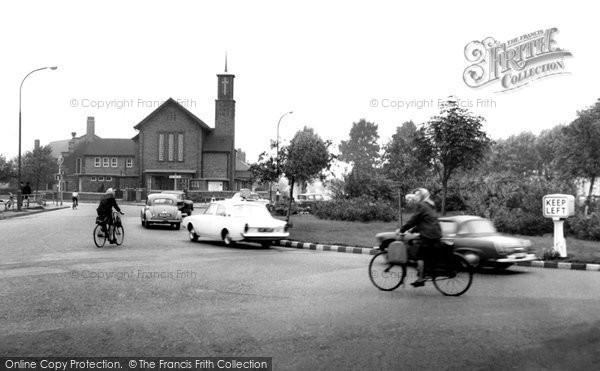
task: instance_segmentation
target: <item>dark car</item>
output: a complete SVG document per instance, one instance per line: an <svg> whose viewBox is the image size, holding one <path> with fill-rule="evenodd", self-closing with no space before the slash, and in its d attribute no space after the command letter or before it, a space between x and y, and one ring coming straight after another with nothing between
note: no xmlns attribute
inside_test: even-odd
<svg viewBox="0 0 600 371"><path fill-rule="evenodd" d="M473 266L489 266L504 269L518 262L537 260L537 257L532 252L531 241L499 234L490 220L476 216L462 215L460 216L443 217L439 219L443 235L442 239L454 246L454 251L462 254ZM381 249L385 247L391 242L395 241L399 231L379 233L375 236Z"/></svg>
<svg viewBox="0 0 600 371"><path fill-rule="evenodd" d="M174 195L177 199L177 205L182 214L186 214L187 216L191 216L194 208L193 203L193 201L185 199L185 193L182 191L178 191L174 190L172 191L163 191L160 193L166 194L170 194Z"/></svg>

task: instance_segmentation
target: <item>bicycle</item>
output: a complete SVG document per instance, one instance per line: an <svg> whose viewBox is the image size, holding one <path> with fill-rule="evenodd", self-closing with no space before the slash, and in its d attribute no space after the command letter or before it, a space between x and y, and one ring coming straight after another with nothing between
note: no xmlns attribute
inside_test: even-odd
<svg viewBox="0 0 600 371"><path fill-rule="evenodd" d="M449 296L459 296L463 294L470 288L473 278L473 270L471 266L463 256L457 253L451 251L451 246L445 246L438 249L435 258L425 261L425 266L424 277L426 281L432 281L436 289L444 295ZM416 261L409 258L392 261L388 260L388 251L390 247L394 249L406 249L400 255L407 257L409 250L407 246L408 241L404 242L404 234L399 234L399 240L387 246L381 246L381 251L372 258L369 265L369 276L372 283L381 290L386 291L393 291L403 283L407 275L407 267L416 267ZM413 239L411 243L418 243Z"/></svg>
<svg viewBox="0 0 600 371"><path fill-rule="evenodd" d="M14 208L14 196L13 194L9 192L9 200L7 200L4 204L4 206L5 210L10 210Z"/></svg>
<svg viewBox="0 0 600 371"><path fill-rule="evenodd" d="M96 218L96 226L93 231L93 237L95 245L99 248L103 247L107 240L115 240L116 245L118 246L122 244L124 240L124 230L120 216L125 214L114 211L112 213L112 223L105 220L100 216ZM108 224L106 229L107 231L105 234L102 230L102 228L105 223Z"/></svg>

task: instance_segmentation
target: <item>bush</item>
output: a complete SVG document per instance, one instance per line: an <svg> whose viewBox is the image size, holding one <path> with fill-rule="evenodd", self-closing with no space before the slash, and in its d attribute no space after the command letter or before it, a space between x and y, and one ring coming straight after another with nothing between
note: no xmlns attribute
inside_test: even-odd
<svg viewBox="0 0 600 371"><path fill-rule="evenodd" d="M596 240L600 241L600 213L596 213L588 215L579 214L573 217L568 219L568 231L576 237L580 239L592 240Z"/></svg>
<svg viewBox="0 0 600 371"><path fill-rule="evenodd" d="M349 221L358 221L365 222L377 220L387 222L392 221L397 219L396 210L389 203L364 196L348 199L336 199L316 204L312 214L322 219L327 219Z"/></svg>
<svg viewBox="0 0 600 371"><path fill-rule="evenodd" d="M498 231L511 234L534 235L542 235L553 231L553 225L552 220L544 217L541 212L537 213L526 212L521 209L510 209L505 207L501 207L496 210L491 219L492 219Z"/></svg>

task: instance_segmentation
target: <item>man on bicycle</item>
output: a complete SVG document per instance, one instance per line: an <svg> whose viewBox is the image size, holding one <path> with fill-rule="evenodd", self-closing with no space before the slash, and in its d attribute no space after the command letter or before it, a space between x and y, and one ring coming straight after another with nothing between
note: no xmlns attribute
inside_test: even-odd
<svg viewBox="0 0 600 371"><path fill-rule="evenodd" d="M400 231L404 232L412 228L414 232L420 233L420 243L417 252L417 263L418 279L410 285L417 287L424 286L425 281L424 274L425 265L424 260L432 256L434 250L438 245L442 236L441 229L438 220L434 202L431 200L429 191L424 188L419 188L412 194L406 197L409 202L416 202L416 211L409 221L402 226Z"/></svg>
<svg viewBox="0 0 600 371"><path fill-rule="evenodd" d="M115 195L115 191L110 187L101 198L99 205L97 209L98 216L103 220L102 227L102 231L103 235L108 236L110 244L115 244L116 240L113 235L109 234L108 235L109 231L107 227L107 223L109 228L113 225L112 214L112 208L113 208L120 213L123 214L120 209L116 202Z"/></svg>

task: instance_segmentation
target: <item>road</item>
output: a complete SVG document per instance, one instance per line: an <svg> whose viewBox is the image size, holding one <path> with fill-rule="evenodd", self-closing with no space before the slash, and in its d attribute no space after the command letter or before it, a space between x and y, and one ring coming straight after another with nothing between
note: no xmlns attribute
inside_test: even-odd
<svg viewBox="0 0 600 371"><path fill-rule="evenodd" d="M191 243L184 229L177 231L165 228L142 229L139 218L139 207L124 206L125 245L98 249L91 240L96 206L82 203L78 210L67 209L0 221L0 319L0 354L7 356L270 356L275 370L420 369L584 369L600 363L600 273L593 272L515 267L505 272L486 272L476 275L472 288L461 298L444 297L430 285L423 288L402 287L392 292L381 292L371 285L366 271L371 256L246 245L228 248L216 243Z"/></svg>

